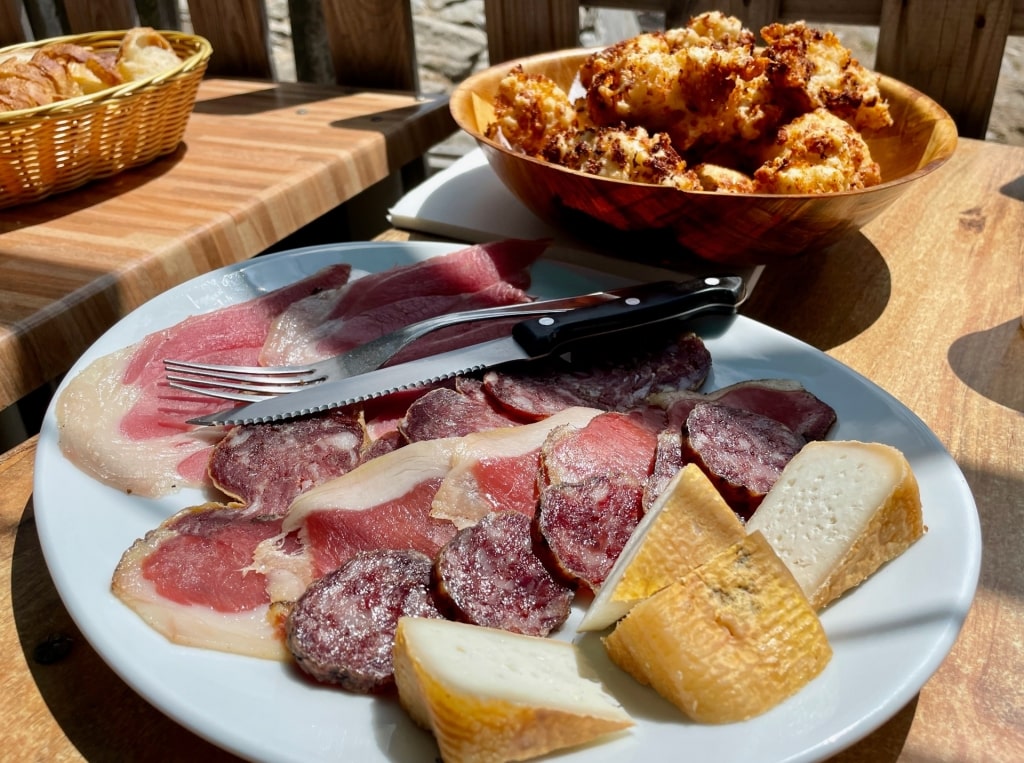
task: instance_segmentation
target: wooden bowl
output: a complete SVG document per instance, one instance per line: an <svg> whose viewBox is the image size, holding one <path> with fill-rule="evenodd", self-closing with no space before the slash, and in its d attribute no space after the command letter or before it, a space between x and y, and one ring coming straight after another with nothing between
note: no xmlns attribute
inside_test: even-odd
<svg viewBox="0 0 1024 763"><path fill-rule="evenodd" d="M937 169L955 152L958 131L948 113L924 94L896 80L882 76L879 88L889 103L894 125L865 137L875 160L880 164L883 182L868 189L822 194L734 194L719 192L690 191L605 178L572 170L519 154L482 135L493 114L492 104L499 82L515 64L521 64L526 72L546 74L568 92L580 65L592 51L580 49L542 54L499 64L466 79L454 92L449 105L456 123L477 140L494 171L514 194L539 217L574 234L590 234L608 227L627 232L667 232L688 250L705 259L728 264L760 264L784 257L817 251L862 227L889 206L914 181Z"/></svg>

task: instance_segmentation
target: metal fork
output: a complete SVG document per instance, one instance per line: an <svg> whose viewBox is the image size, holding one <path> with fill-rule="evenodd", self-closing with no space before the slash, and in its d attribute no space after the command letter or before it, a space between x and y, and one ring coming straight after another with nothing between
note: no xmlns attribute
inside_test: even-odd
<svg viewBox="0 0 1024 763"><path fill-rule="evenodd" d="M628 288L575 296L442 314L404 327L357 346L336 356L306 365L276 366L263 367L223 365L164 359L165 377L171 387L194 393L222 399L245 402L292 392L314 384L364 373L378 368L411 342L441 327L475 321L561 312L617 298L632 289Z"/></svg>

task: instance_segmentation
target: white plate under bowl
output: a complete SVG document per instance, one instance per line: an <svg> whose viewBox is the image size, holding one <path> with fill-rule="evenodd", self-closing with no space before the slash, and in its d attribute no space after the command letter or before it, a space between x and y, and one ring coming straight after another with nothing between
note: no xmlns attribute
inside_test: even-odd
<svg viewBox="0 0 1024 763"><path fill-rule="evenodd" d="M608 662L596 637L580 643L638 725L608 742L551 756L552 760L623 763L676 759L736 763L822 760L869 734L911 700L948 654L974 596L980 564L980 531L975 504L960 469L930 430L912 412L871 382L812 347L744 317L714 317L696 323L712 354L714 369L705 390L747 379L793 378L837 409L838 422L829 437L884 442L901 449L910 461L921 488L927 534L908 551L821 614L835 655L824 672L795 696L764 715L740 724L713 726L693 724L651 690L638 685ZM157 500L128 496L93 480L61 456L52 406L42 425L35 471L35 515L44 554L57 588L74 621L104 660L143 697L185 727L242 757L262 761L342 761L416 763L436 760L437 750L430 735L414 726L393 700L356 696L303 679L291 665L173 645L153 630L109 592L110 577L123 551L172 512L203 501L200 491L187 491ZM111 328L73 367L69 379L93 360L193 314L248 299L342 260L368 273L453 250L455 245L424 243L352 243L310 248L254 259L193 280L154 298ZM543 261L534 266L534 293L543 296L567 295L623 283L605 274ZM582 613L575 611L559 638L570 638Z"/></svg>

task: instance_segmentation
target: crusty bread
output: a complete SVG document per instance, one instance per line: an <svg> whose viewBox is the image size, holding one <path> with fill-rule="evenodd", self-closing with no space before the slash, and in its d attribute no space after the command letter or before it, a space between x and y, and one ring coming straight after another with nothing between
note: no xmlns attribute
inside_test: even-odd
<svg viewBox="0 0 1024 763"><path fill-rule="evenodd" d="M444 762L472 761L476 763L522 760L586 742L633 725L631 718L589 673L580 652L570 643L438 619L402 617L398 622L393 653L394 673L401 703L415 722L434 733Z"/></svg>
<svg viewBox="0 0 1024 763"><path fill-rule="evenodd" d="M648 684L693 720L706 723L739 722L763 713L798 691L825 668L832 654L824 629L790 573L760 533L752 533L684 577L635 606L604 640L610 659L643 684Z"/></svg>
<svg viewBox="0 0 1024 763"><path fill-rule="evenodd" d="M116 58L118 71L126 81L135 81L154 76L178 66L181 61L165 37L151 28L147 27L139 27L128 31L119 47Z"/></svg>
<svg viewBox="0 0 1024 763"><path fill-rule="evenodd" d="M676 474L637 526L578 627L579 632L602 630L626 615L634 605L670 584L744 537L744 526L702 470L690 463Z"/></svg>
<svg viewBox="0 0 1024 763"><path fill-rule="evenodd" d="M888 445L850 441L820 441L807 444L788 465L747 524L747 532L761 531L799 583L812 606L818 610L864 580L886 562L899 555L925 533L919 489L909 463L900 451Z"/></svg>

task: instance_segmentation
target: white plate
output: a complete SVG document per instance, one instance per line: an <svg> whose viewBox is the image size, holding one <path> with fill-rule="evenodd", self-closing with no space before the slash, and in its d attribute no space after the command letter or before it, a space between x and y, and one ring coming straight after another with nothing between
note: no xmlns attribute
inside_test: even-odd
<svg viewBox="0 0 1024 763"><path fill-rule="evenodd" d="M684 757L693 761L812 761L826 758L871 732L911 700L949 652L973 598L980 565L980 531L975 505L961 472L938 440L916 416L877 386L812 347L743 317L706 319L700 327L713 356L714 369L707 390L745 379L780 377L797 379L838 411L838 423L831 437L886 442L905 452L920 483L928 534L911 549L822 614L835 655L823 674L792 698L765 715L734 726L703 726L687 722L673 707L611 666L595 637L581 644L638 725L612 741L552 757L559 760L644 762ZM35 513L43 551L60 595L81 631L110 666L143 697L192 731L245 758L270 761L433 761L438 753L429 735L413 726L394 701L355 696L301 679L290 665L171 645L108 592L112 572L123 551L172 512L202 501L198 490L154 501L127 496L86 477L60 455L52 407L43 424L35 470ZM256 259L190 281L150 301L114 326L78 361L69 378L94 359L197 312L241 301L313 272L329 262L346 261L369 272L453 250L452 244L360 244L310 248ZM598 273L542 261L534 268L535 292L545 297L591 290L621 282ZM571 635L581 613L576 611L564 631Z"/></svg>

